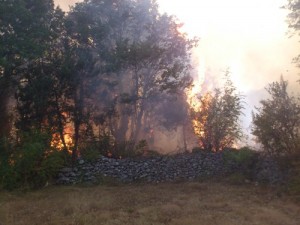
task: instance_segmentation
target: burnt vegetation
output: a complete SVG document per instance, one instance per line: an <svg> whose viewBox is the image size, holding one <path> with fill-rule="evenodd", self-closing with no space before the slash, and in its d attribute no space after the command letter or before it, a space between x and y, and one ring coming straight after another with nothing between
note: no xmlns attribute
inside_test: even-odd
<svg viewBox="0 0 300 225"><path fill-rule="evenodd" d="M191 39L180 31L181 25L175 17L159 13L156 0L87 0L77 4L67 13L55 7L52 0L14 0L12 1L0 1L0 153L0 183L5 188L27 187L34 188L44 186L58 170L67 164L76 164L78 157L92 160L101 154L109 157L118 158L156 155L176 139L173 151L186 153L197 144L196 150L215 152L234 147L237 142L243 135L239 120L243 114L243 97L234 86L227 71L224 86L198 96L198 104L194 105L189 102L192 94L193 79L191 75L194 71L191 64L192 50L197 44L197 38ZM283 78L279 82L271 83L267 90L272 98L261 101L262 106L253 113L253 133L266 152L276 157L299 156L300 140L300 107L298 97L288 96L287 83ZM289 1L290 17L290 27L299 33L299 1ZM299 64L299 57L294 59Z"/></svg>

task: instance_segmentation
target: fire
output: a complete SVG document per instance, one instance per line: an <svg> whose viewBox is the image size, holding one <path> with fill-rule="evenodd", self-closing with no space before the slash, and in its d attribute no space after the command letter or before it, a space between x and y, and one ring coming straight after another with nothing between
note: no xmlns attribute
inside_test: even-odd
<svg viewBox="0 0 300 225"><path fill-rule="evenodd" d="M63 132L63 137L60 136L62 135L58 132L53 134L51 142L51 147L53 147L60 150L67 149L67 151L71 153L71 149L74 145L72 136L74 132L72 126L70 122L67 122L65 126ZM67 114L65 113L61 114L66 118L67 118Z"/></svg>
<svg viewBox="0 0 300 225"><path fill-rule="evenodd" d="M197 136L202 137L204 136L204 129L206 124L205 124L207 120L208 115L206 115L207 111L212 100L212 97L210 93L209 92L207 93L199 99L198 98L199 103L199 107L194 111L197 113L201 113L202 115L202 122L204 123L200 123L198 120L194 119L193 122L194 131Z"/></svg>
<svg viewBox="0 0 300 225"><path fill-rule="evenodd" d="M69 152L70 152L72 147L73 147L74 143L73 142L71 128L67 127L66 127L63 132L63 137L65 144L65 146L64 147L63 141L59 133L57 133L53 134L51 143L51 147L55 147L57 149L62 150L66 147Z"/></svg>
<svg viewBox="0 0 300 225"><path fill-rule="evenodd" d="M202 58L198 64L197 73L197 77L195 78L194 79L192 87L186 92L187 96L187 101L191 108L194 112L199 112L201 109L201 103L199 99L199 95L200 95L202 91L202 87L204 83L205 79L205 63L204 58ZM194 132L197 136L201 135L201 125L197 120L193 119L192 121Z"/></svg>

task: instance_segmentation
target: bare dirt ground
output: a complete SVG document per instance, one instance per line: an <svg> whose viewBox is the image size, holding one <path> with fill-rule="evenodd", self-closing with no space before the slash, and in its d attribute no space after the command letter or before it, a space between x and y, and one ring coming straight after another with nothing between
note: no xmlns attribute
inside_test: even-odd
<svg viewBox="0 0 300 225"><path fill-rule="evenodd" d="M180 183L171 183L152 185L141 184L116 186L72 187L52 187L42 190L23 194L0 192L0 225L7 225L107 225L117 225L122 224L135 225L160 225L164 224L185 225L300 225L300 205L290 197L284 195L280 195L275 191L269 188L252 185L232 185L222 182L209 182Z"/></svg>

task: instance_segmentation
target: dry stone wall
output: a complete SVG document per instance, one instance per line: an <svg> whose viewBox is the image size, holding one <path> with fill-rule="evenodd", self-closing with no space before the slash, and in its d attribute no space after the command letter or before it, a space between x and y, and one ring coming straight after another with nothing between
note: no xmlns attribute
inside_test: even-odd
<svg viewBox="0 0 300 225"><path fill-rule="evenodd" d="M138 181L158 183L160 182L182 180L194 180L212 177L223 177L235 173L243 173L246 168L234 161L224 160L224 152L216 153L199 152L201 153L189 153L170 156L159 156L146 158L126 159L114 159L101 156L93 162L87 162L82 159L78 159L78 164L72 168L63 168L58 175L57 184L97 183L104 177L110 177L125 183ZM247 167L247 176L254 180L271 183L275 183L282 182L284 175L279 169L276 163L272 160L260 157L251 166L251 172Z"/></svg>

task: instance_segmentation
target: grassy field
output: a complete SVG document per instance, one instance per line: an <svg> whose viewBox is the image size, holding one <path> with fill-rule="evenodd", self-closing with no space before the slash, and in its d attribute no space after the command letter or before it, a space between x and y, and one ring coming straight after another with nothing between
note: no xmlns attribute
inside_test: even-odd
<svg viewBox="0 0 300 225"><path fill-rule="evenodd" d="M0 192L0 225L40 225L44 224L51 225L115 225L120 224L137 225L160 225L164 224L189 225L300 225L300 205L290 197L280 195L268 188L251 185L232 185L222 182L195 182L191 183L171 183L152 185L141 184L117 186L118 185L105 186L83 187L50 187L39 191L24 193L14 193Z"/></svg>

